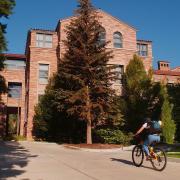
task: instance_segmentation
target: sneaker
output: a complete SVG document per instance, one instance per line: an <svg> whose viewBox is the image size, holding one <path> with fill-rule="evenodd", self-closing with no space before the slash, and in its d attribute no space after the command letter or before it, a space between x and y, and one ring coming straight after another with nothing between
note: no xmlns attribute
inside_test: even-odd
<svg viewBox="0 0 180 180"><path fill-rule="evenodd" d="M150 159L152 158L148 155L147 157L146 155L146 161L152 160Z"/></svg>

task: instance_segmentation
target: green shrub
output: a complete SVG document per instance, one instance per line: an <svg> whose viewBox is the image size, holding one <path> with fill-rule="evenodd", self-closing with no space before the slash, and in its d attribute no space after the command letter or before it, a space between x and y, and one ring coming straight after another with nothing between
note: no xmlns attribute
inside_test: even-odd
<svg viewBox="0 0 180 180"><path fill-rule="evenodd" d="M26 139L24 136L20 135L16 136L18 135L9 135L11 136L4 137L3 140L6 141L25 141Z"/></svg>
<svg viewBox="0 0 180 180"><path fill-rule="evenodd" d="M96 141L98 142L112 144L122 144L126 145L131 143L130 142L132 139L132 133L126 134L124 134L121 130L117 130L111 129L107 128L109 129L103 129L95 130L94 134L95 138Z"/></svg>
<svg viewBox="0 0 180 180"><path fill-rule="evenodd" d="M13 137L15 141L25 141L26 139L27 138L21 135L17 135L19 136L15 136Z"/></svg>

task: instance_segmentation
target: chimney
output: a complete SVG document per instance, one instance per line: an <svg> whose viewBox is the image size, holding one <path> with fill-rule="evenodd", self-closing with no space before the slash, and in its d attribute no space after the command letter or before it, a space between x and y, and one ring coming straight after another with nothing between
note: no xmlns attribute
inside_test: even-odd
<svg viewBox="0 0 180 180"><path fill-rule="evenodd" d="M166 61L158 61L158 70L169 71L170 69L170 62Z"/></svg>

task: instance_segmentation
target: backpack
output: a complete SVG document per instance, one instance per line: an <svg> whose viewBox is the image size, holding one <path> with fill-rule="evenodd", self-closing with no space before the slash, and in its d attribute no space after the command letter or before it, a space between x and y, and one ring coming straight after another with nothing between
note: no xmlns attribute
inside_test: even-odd
<svg viewBox="0 0 180 180"><path fill-rule="evenodd" d="M150 134L159 134L163 131L162 130L160 123L157 121L152 121L147 124L150 126L149 131Z"/></svg>

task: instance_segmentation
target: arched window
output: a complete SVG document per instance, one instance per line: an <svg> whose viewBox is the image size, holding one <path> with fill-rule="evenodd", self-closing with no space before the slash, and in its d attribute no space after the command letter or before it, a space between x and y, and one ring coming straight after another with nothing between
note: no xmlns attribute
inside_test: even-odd
<svg viewBox="0 0 180 180"><path fill-rule="evenodd" d="M99 32L98 44L100 45L104 45L106 42L106 32L104 28L102 26L100 33Z"/></svg>
<svg viewBox="0 0 180 180"><path fill-rule="evenodd" d="M115 49L116 48L122 48L123 46L122 38L122 34L119 32L115 32L113 35L113 40Z"/></svg>

